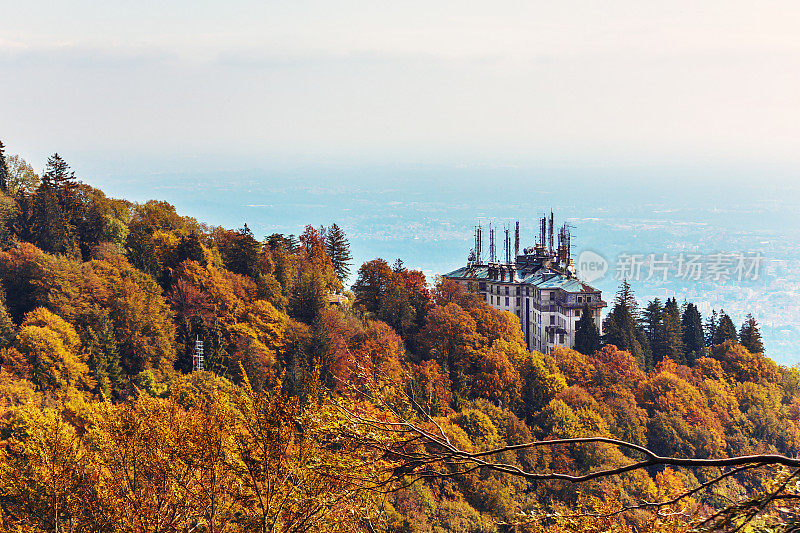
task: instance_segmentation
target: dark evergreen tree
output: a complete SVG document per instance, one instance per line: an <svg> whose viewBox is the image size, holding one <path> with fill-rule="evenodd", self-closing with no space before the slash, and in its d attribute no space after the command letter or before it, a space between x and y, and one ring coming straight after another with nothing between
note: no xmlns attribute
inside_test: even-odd
<svg viewBox="0 0 800 533"><path fill-rule="evenodd" d="M718 322L714 334L713 344L716 345L722 344L727 341L738 342L738 336L736 328L730 316L725 313L722 309L719 314Z"/></svg>
<svg viewBox="0 0 800 533"><path fill-rule="evenodd" d="M232 234L230 238L225 240L220 247L220 251L226 268L235 273L247 276L254 280L258 279L260 273L259 262L259 254L261 250L261 245L254 237L252 232L246 223L243 228Z"/></svg>
<svg viewBox="0 0 800 533"><path fill-rule="evenodd" d="M288 253L295 253L298 249L300 245L300 241L298 239L294 234L290 234L286 240L286 247Z"/></svg>
<svg viewBox="0 0 800 533"><path fill-rule="evenodd" d="M659 299L656 298L649 302L647 306L642 313L641 325L646 335L654 363L661 361L667 355L667 347L663 322L664 314L664 308Z"/></svg>
<svg viewBox="0 0 800 533"><path fill-rule="evenodd" d="M42 177L42 183L49 183L56 192L62 210L70 225L78 206L77 195L78 183L73 172L65 160L57 153L48 159L46 170Z"/></svg>
<svg viewBox="0 0 800 533"><path fill-rule="evenodd" d="M714 338L715 338L719 320L719 316L716 310L713 310L707 321L705 325L705 343L708 348L714 345Z"/></svg>
<svg viewBox="0 0 800 533"><path fill-rule="evenodd" d="M614 306L604 321L604 343L613 344L622 350L629 351L642 369L648 369L652 367L652 356L647 345L647 338L645 333L638 323L638 317L637 304L630 286L627 280L623 280L614 302Z"/></svg>
<svg viewBox="0 0 800 533"><path fill-rule="evenodd" d="M352 263L352 256L349 242L343 230L335 223L325 232L325 240L326 252L332 263L337 277L343 283L346 281L350 273L350 267Z"/></svg>
<svg viewBox="0 0 800 533"><path fill-rule="evenodd" d="M64 254L74 257L80 257L80 249L76 235L75 219L78 220L79 203L77 194L78 184L67 163L56 153L49 160L40 184L31 202L26 208L32 242L47 252Z"/></svg>
<svg viewBox="0 0 800 533"><path fill-rule="evenodd" d="M397 273L406 270L404 264L404 263L401 258L397 258L392 267L392 270Z"/></svg>
<svg viewBox="0 0 800 533"><path fill-rule="evenodd" d="M319 273L312 270L301 273L297 282L292 288L292 292L289 304L290 316L307 324L313 324L319 315L321 311L327 304L325 296L324 285Z"/></svg>
<svg viewBox="0 0 800 533"><path fill-rule="evenodd" d="M0 141L0 191L4 192L4 193L8 191L9 177L10 172L4 151L5 147L2 141Z"/></svg>
<svg viewBox="0 0 800 533"><path fill-rule="evenodd" d="M155 244L152 237L152 231L140 224L131 224L129 227L129 232L126 239L126 255L128 259L134 267L148 274L158 280L161 276L161 266L156 256Z"/></svg>
<svg viewBox="0 0 800 533"><path fill-rule="evenodd" d="M680 364L686 364L685 351L683 343L683 333L681 327L681 314L675 298L667 299L664 309L663 323L664 329L664 336L667 350L665 355Z"/></svg>
<svg viewBox="0 0 800 533"><path fill-rule="evenodd" d="M751 353L764 353L764 347L759 326L752 314L748 314L745 321L740 329L739 336L740 343Z"/></svg>
<svg viewBox="0 0 800 533"><path fill-rule="evenodd" d="M684 310L681 320L683 333L683 343L685 348L687 364L692 365L697 358L700 357L705 346L705 340L703 331L701 314L695 304L689 303Z"/></svg>
<svg viewBox="0 0 800 533"><path fill-rule="evenodd" d="M288 252L287 245L287 241L286 237L282 234L274 233L266 237L265 242L265 246L271 251L277 251Z"/></svg>
<svg viewBox="0 0 800 533"><path fill-rule="evenodd" d="M31 235L34 243L44 251L77 257L79 250L74 234L74 228L69 222L68 214L64 212L58 193L52 182L44 180L36 192L31 205Z"/></svg>
<svg viewBox="0 0 800 533"><path fill-rule="evenodd" d="M601 348L602 344L600 334L594 319L593 312L586 303L585 304L581 312L581 316L576 325L575 342L575 350L585 355L591 355Z"/></svg>
<svg viewBox="0 0 800 533"><path fill-rule="evenodd" d="M199 236L196 231L192 231L188 236L183 236L175 250L175 263L178 265L186 260L190 260L195 261L204 266L206 265L205 255L201 244Z"/></svg>

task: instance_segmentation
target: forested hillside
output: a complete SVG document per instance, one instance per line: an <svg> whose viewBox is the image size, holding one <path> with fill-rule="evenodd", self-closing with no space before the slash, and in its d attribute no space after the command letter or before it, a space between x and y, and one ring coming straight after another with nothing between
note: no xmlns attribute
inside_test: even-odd
<svg viewBox="0 0 800 533"><path fill-rule="evenodd" d="M589 322L581 324L579 351L561 348L548 355L527 351L516 316L495 310L453 281L428 286L422 273L378 258L354 268L343 228L307 226L300 235L255 236L246 225L237 230L208 226L157 200L139 204L112 198L78 180L63 159L54 154L41 176L17 156L4 157L0 146L0 524L8 531L370 531L408 532L583 531L681 531L691 527L734 528L747 521L777 530L795 519L796 474L766 460L702 468L655 465L577 482L524 475L557 472L572 475L618 468L640 459L641 451L613 443L618 439L665 457L717 459L759 454L795 457L800 453L800 370L779 366L765 356L755 318L750 317L738 330L724 311L704 319L692 303L652 301L641 308L624 282L606 320L604 339ZM430 431L472 459L423 460L438 453ZM607 441L527 447L527 443L600 436ZM204 371L193 371L193 353L198 339L204 342ZM355 284L345 290L351 268Z"/></svg>

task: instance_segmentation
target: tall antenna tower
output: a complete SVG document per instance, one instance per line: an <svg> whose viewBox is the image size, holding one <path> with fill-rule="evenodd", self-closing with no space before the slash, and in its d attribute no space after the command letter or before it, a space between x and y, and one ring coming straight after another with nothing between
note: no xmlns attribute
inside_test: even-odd
<svg viewBox="0 0 800 533"><path fill-rule="evenodd" d="M476 264L481 264L482 240L482 229L481 225L477 225L475 231L475 260Z"/></svg>
<svg viewBox="0 0 800 533"><path fill-rule="evenodd" d="M505 232L504 246L505 258L505 264L511 264L511 251L510 230L506 225Z"/></svg>
<svg viewBox="0 0 800 533"><path fill-rule="evenodd" d="M540 222L540 237L538 243L542 250L544 250L546 246L547 224L547 219L546 215L541 217Z"/></svg>
<svg viewBox="0 0 800 533"><path fill-rule="evenodd" d="M565 222L559 230L558 239L558 255L559 261L563 261L565 264L569 264L571 253L571 231L570 233L571 226Z"/></svg>
<svg viewBox="0 0 800 533"><path fill-rule="evenodd" d="M515 250L514 257L515 262L518 255L519 257L520 239L520 234L519 221L516 221L515 232L515 243L514 250Z"/></svg>
<svg viewBox="0 0 800 533"><path fill-rule="evenodd" d="M554 248L554 218L553 211L551 210L548 227L548 250L552 255Z"/></svg>
<svg viewBox="0 0 800 533"><path fill-rule="evenodd" d="M204 368L204 350L203 341L197 336L195 344L194 361L194 371L202 371Z"/></svg>
<svg viewBox="0 0 800 533"><path fill-rule="evenodd" d="M495 229L490 223L490 255L489 262L496 262L495 236Z"/></svg>

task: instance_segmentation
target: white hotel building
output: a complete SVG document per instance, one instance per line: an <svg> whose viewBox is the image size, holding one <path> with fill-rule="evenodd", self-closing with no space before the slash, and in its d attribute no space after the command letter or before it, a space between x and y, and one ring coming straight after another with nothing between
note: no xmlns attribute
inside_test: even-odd
<svg viewBox="0 0 800 533"><path fill-rule="evenodd" d="M574 347L576 326L585 305L587 305L602 335L601 311L607 304L602 300L601 291L579 280L569 255L569 232L566 226L561 228L557 252L544 247L545 219L543 219L540 243L533 248L526 249L523 254L516 253L514 262L510 260L510 242L506 231L506 263L491 260L484 264L480 263L480 228L476 233L476 246L467 265L443 276L459 282L481 295L488 304L497 309L514 313L519 319L528 349L548 353L556 346ZM552 244L552 214L550 220L550 241ZM517 224L516 239L517 244L519 232Z"/></svg>

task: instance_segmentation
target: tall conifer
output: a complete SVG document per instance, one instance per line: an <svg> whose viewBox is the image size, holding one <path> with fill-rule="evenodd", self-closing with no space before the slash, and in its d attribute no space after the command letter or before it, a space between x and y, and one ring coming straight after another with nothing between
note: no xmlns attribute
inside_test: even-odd
<svg viewBox="0 0 800 533"><path fill-rule="evenodd" d="M628 280L623 280L614 302L614 306L604 321L604 329L605 333L604 342L608 344L613 344L619 348L630 352L642 369L648 369L652 367L652 356L649 350L646 334L639 324L637 304Z"/></svg>
<svg viewBox="0 0 800 533"><path fill-rule="evenodd" d="M594 319L592 310L585 304L581 312L581 316L576 325L575 342L575 350L585 355L591 355L601 348L601 339L600 334Z"/></svg>
<svg viewBox="0 0 800 533"><path fill-rule="evenodd" d="M327 230L325 239L326 251L332 263L337 277L343 284L346 281L350 273L350 267L352 263L352 256L349 242L345 235L344 231L335 223Z"/></svg>
<svg viewBox="0 0 800 533"><path fill-rule="evenodd" d="M712 313L709 317L705 325L705 343L707 347L713 346L719 319L719 316L716 310L712 310Z"/></svg>
<svg viewBox="0 0 800 533"><path fill-rule="evenodd" d="M740 342L746 349L752 353L764 353L764 347L759 327L752 314L748 314L745 321L741 327L739 335Z"/></svg>
<svg viewBox="0 0 800 533"><path fill-rule="evenodd" d="M717 326L714 332L713 344L716 345L722 344L727 341L731 341L734 343L738 343L738 336L736 328L730 316L726 314L724 310L720 310Z"/></svg>
<svg viewBox="0 0 800 533"><path fill-rule="evenodd" d="M646 334L654 363L661 361L667 353L667 349L663 321L664 313L664 309L659 299L656 298L649 302L642 314L641 324Z"/></svg>
<svg viewBox="0 0 800 533"><path fill-rule="evenodd" d="M664 309L663 324L667 351L665 355L680 364L686 364L685 351L683 343L683 333L681 327L681 314L675 298L667 299Z"/></svg>
<svg viewBox="0 0 800 533"><path fill-rule="evenodd" d="M683 341L686 353L687 364L692 365L696 359L700 356L705 345L705 341L703 333L702 318L695 304L688 303L684 311L682 317Z"/></svg>

